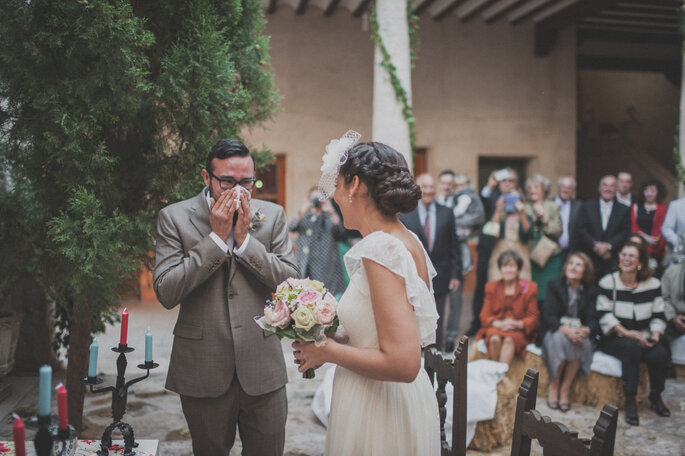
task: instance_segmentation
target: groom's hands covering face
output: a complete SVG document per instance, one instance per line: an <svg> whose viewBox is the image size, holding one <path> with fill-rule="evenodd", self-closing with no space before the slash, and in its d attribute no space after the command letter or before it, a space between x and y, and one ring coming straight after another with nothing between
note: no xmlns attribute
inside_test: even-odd
<svg viewBox="0 0 685 456"><path fill-rule="evenodd" d="M237 186L233 189L236 193L235 199L240 201L237 205L237 217L234 228L234 239L236 248L241 247L246 238L248 233L251 218L250 201L250 193L242 187ZM236 204L234 201L234 207Z"/></svg>
<svg viewBox="0 0 685 456"><path fill-rule="evenodd" d="M231 233L233 225L233 217L236 212L236 193L231 189L222 191L217 200L210 198L211 205L210 220L210 224L212 231L218 235L222 240L226 241L229 237Z"/></svg>

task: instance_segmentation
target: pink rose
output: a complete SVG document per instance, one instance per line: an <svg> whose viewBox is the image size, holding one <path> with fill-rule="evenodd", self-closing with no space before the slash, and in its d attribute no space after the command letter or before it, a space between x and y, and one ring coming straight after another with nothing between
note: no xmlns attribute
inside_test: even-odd
<svg viewBox="0 0 685 456"><path fill-rule="evenodd" d="M297 300L303 305L311 307L314 307L318 301L322 299L322 294L315 290L309 289L301 292L299 295Z"/></svg>
<svg viewBox="0 0 685 456"><path fill-rule="evenodd" d="M281 329L286 329L290 324L291 319L290 316L290 310L285 302L281 300L278 300L273 307L265 307L264 318L265 322L272 326L277 327Z"/></svg>
<svg viewBox="0 0 685 456"><path fill-rule="evenodd" d="M337 302L331 294L327 293L324 298L317 303L314 312L317 322L323 325L330 325L333 321L336 315Z"/></svg>

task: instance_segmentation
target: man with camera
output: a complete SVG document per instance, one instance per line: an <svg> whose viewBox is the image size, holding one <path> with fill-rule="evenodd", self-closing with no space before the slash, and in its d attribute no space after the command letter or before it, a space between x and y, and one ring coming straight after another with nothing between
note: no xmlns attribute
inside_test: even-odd
<svg viewBox="0 0 685 456"><path fill-rule="evenodd" d="M288 227L290 231L298 233L296 247L296 260L303 277L307 277L323 282L331 293L335 295L341 294L345 288L345 281L337 242L345 237L345 232L339 216L329 199L320 201L318 187L311 187L307 201L298 212L298 216L290 222Z"/></svg>

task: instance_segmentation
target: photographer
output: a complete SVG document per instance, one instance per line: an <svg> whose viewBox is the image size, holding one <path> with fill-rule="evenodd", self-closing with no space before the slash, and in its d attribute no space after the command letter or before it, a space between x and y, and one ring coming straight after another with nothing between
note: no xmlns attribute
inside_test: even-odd
<svg viewBox="0 0 685 456"><path fill-rule="evenodd" d="M342 239L345 234L340 218L329 199L320 201L318 187L311 187L309 194L309 198L299 211L297 217L289 223L288 229L298 234L296 246L296 254L297 264L303 276L323 282L330 292L337 296L345 290L345 283L337 241Z"/></svg>
<svg viewBox="0 0 685 456"><path fill-rule="evenodd" d="M521 277L527 279L531 279L530 264L527 243L532 237L532 221L525 213L524 208L518 188L518 174L511 168L504 168L490 173L487 185L480 190L487 221L482 229L477 248L476 286L473 299L473 319L466 335L475 335L481 325L479 315L483 305L485 286L486 282L499 279L500 275L496 260L499 254L506 250L513 250L521 255L523 262L520 273Z"/></svg>

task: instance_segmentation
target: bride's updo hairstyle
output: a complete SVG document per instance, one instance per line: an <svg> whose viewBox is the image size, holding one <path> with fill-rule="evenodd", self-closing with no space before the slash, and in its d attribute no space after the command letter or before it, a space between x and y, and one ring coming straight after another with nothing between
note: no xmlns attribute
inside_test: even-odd
<svg viewBox="0 0 685 456"><path fill-rule="evenodd" d="M404 157L391 147L379 142L364 142L356 145L348 151L348 158L339 170L339 175L343 177L346 184L350 184L355 175L368 186L370 196L382 214L389 216L414 211L421 197L421 190L415 182Z"/></svg>

